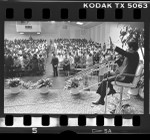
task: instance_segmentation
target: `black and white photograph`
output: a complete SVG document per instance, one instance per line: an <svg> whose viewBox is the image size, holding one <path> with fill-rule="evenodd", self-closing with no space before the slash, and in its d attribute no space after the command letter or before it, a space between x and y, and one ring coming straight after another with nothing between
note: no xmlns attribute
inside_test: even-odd
<svg viewBox="0 0 150 140"><path fill-rule="evenodd" d="M150 113L150 56L149 58L149 115ZM149 43L149 50L150 48L150 42ZM149 27L150 27L150 23L149 22ZM150 28L149 29L149 34L150 32ZM149 39L150 41L150 36L149 35Z"/></svg>
<svg viewBox="0 0 150 140"><path fill-rule="evenodd" d="M69 21L5 21L4 28L4 113L9 114L144 114L144 32L144 22L85 22L81 21L77 22Z"/></svg>

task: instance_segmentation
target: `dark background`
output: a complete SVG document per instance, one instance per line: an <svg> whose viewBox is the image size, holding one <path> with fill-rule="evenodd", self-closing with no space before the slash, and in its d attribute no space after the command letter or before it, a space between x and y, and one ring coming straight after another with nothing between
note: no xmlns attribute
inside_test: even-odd
<svg viewBox="0 0 150 140"><path fill-rule="evenodd" d="M144 84L145 88L144 103L144 115L140 115L141 119L141 125L138 127L108 127L112 129L113 133L150 133L150 127L149 102L149 59L150 61L149 55L149 51L150 43L149 45L150 36L149 38L150 30L150 3L148 6L149 8L145 9L141 9L141 18L139 19L134 19L133 14L134 9L123 9L123 19L119 20L115 18L115 9L105 9L105 15L104 19L97 19L97 9L87 9L86 14L86 19L79 19L79 9L83 7L83 3L81 2L66 2L64 3L60 1L60 2L55 3L49 2L51 3L47 3L37 2L39 3L31 2L22 2L22 0L8 0L8 2L4 1L6 2L0 2L0 47L0 55L1 53L0 64L1 68L0 71L1 75L0 82L0 117L4 117L5 116L3 108L4 108L4 93L3 70L4 52L3 48L4 38L4 21L29 20L36 21L43 20L42 15L42 9L45 8L49 8L51 12L51 14L50 18L45 20L60 21L62 20L60 14L61 8L67 8L69 12L68 13L68 19L64 19L67 21L119 21L123 21L144 22L145 32L145 43L144 41L145 47L145 80ZM31 132L31 128L27 129L21 128L23 129L5 128L0 128L0 133L9 132L16 132L20 133L24 132L29 133ZM91 131L92 127L71 127L70 130L72 130L78 133L91 133ZM25 19L24 16L24 9L26 8L31 8L32 10L32 18L30 19ZM13 13L13 18L8 19L7 17L6 19L6 9L8 8L12 8L14 12ZM64 127L60 127L58 128L52 128L51 131L63 132L61 131L69 129ZM39 132L44 132L50 133L50 128L49 130L45 128L39 128ZM123 115L124 118L128 118L133 117L133 115ZM21 115L17 114L13 114L13 116L23 116L23 114ZM103 115L106 117L113 117L115 116L109 115ZM37 115L37 114L31 116L42 116L42 114ZM107 127L99 127L102 129L107 128ZM79 116L74 114L74 117ZM73 115L70 114L69 116L73 116ZM96 1L99 2L101 1Z"/></svg>

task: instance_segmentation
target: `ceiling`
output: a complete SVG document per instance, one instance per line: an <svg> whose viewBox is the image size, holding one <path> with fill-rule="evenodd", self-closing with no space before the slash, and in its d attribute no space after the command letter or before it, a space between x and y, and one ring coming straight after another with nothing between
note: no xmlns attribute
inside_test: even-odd
<svg viewBox="0 0 150 140"><path fill-rule="evenodd" d="M101 24L104 22L83 22L82 21L83 25L79 25L75 23L77 22L68 22L69 25L77 26L81 28L88 29Z"/></svg>
<svg viewBox="0 0 150 140"><path fill-rule="evenodd" d="M64 24L64 23L72 26L76 26L84 29L88 29L101 24L105 22L86 22L78 21L74 22L70 21L60 21L62 22L54 21L57 23L54 25L58 24L59 26L60 23ZM83 24L82 25L76 24L78 22L82 22ZM53 21L46 21L50 23ZM44 20L44 22L45 22L45 21Z"/></svg>

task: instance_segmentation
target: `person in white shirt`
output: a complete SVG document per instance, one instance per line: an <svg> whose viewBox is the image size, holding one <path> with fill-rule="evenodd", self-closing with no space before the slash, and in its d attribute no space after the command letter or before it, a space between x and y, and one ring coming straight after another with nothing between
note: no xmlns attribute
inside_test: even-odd
<svg viewBox="0 0 150 140"><path fill-rule="evenodd" d="M20 53L18 58L20 61L21 67L22 69L24 65L23 62L23 58L22 53Z"/></svg>
<svg viewBox="0 0 150 140"><path fill-rule="evenodd" d="M90 52L86 59L86 68L87 68L93 65L93 58L91 53ZM84 77L84 84L85 88L89 86L89 80L91 80L91 76L87 75ZM91 90L89 88L86 90Z"/></svg>
<svg viewBox="0 0 150 140"><path fill-rule="evenodd" d="M60 54L61 52L60 48L57 49L57 54Z"/></svg>
<svg viewBox="0 0 150 140"><path fill-rule="evenodd" d="M16 75L16 76L20 76L21 63L19 58L17 57L19 56L15 56L14 59L14 64Z"/></svg>
<svg viewBox="0 0 150 140"><path fill-rule="evenodd" d="M105 55L107 54L107 49L105 43L104 43L102 51L102 54Z"/></svg>
<svg viewBox="0 0 150 140"><path fill-rule="evenodd" d="M70 52L69 55L70 67L73 68L74 64L74 58L71 54Z"/></svg>
<svg viewBox="0 0 150 140"><path fill-rule="evenodd" d="M91 52L87 57L86 60L86 67L90 67L93 63L93 60Z"/></svg>

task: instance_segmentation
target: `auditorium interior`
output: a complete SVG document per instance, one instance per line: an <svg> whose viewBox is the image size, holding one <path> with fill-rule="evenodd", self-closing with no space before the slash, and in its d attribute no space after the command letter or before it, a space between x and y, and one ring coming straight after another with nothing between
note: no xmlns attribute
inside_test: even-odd
<svg viewBox="0 0 150 140"><path fill-rule="evenodd" d="M144 66L144 22L78 22L66 21L62 22L54 21L6 21L4 28L4 56L5 60L4 67L4 113L29 114L144 114L144 68L139 72L137 69L134 77L134 82L129 84L122 83L122 86L113 85L116 92L115 94L106 95L104 105L99 104L94 106L92 102L97 100L101 97L96 92L105 75L111 71L115 71L118 65L114 64L114 60L121 56L119 54L115 53L111 46L111 41L125 51L127 48L127 41L132 37L136 36L138 39L139 50L138 48L139 60L139 65L142 64ZM39 88L40 79L49 79L50 84L45 82L47 88ZM58 64L57 68L58 74L54 74L54 58L58 60ZM72 82L71 89L67 84L68 80ZM137 79L136 77L136 72L140 75ZM15 84L19 86L13 90ZM108 86L105 92L109 91ZM19 78L19 85L17 82ZM48 92L44 92L45 89Z"/></svg>

